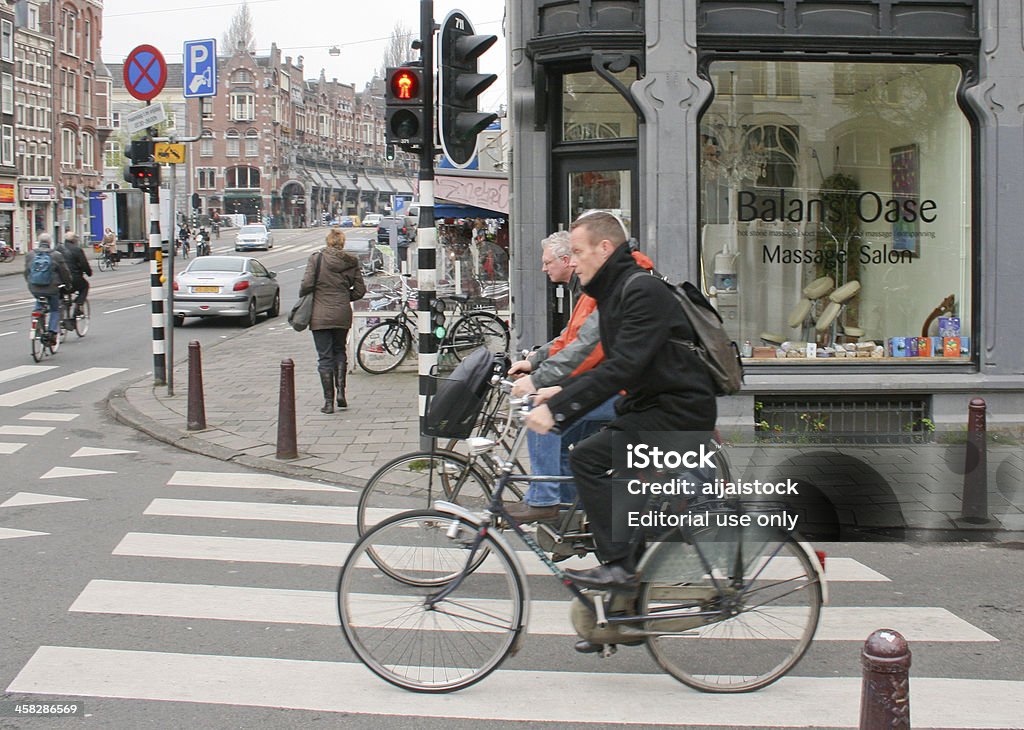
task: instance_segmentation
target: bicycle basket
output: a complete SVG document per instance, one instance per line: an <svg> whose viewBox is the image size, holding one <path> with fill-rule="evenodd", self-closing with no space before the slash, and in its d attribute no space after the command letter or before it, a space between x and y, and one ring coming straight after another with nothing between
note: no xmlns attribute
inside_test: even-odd
<svg viewBox="0 0 1024 730"><path fill-rule="evenodd" d="M423 431L424 435L442 438L468 438L472 433L489 388L490 378L498 366L498 358L482 347L469 354L446 378L431 376L431 394L427 396L426 416Z"/></svg>

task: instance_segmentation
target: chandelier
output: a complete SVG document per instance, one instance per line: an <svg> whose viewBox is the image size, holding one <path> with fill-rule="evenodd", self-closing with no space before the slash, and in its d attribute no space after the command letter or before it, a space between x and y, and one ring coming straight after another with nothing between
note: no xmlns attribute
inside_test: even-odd
<svg viewBox="0 0 1024 730"><path fill-rule="evenodd" d="M730 113L731 120L719 115L710 114L702 122L702 172L727 184L731 187L737 187L745 180L755 181L765 174L768 157L767 150L760 140L760 127L738 123L734 115Z"/></svg>

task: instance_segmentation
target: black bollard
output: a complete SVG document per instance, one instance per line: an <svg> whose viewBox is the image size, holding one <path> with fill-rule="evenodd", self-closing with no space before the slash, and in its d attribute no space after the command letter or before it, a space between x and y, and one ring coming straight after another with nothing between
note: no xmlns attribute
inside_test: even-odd
<svg viewBox="0 0 1024 730"><path fill-rule="evenodd" d="M298 458L295 401L294 362L290 359L286 359L281 362L278 425L276 458L281 459L293 459Z"/></svg>
<svg viewBox="0 0 1024 730"><path fill-rule="evenodd" d="M201 359L201 349L199 341L190 341L188 348L188 379L187 430L191 431L198 430L203 430L207 428L205 411Z"/></svg>
<svg viewBox="0 0 1024 730"><path fill-rule="evenodd" d="M987 498L987 461L986 402L980 398L973 398L969 405L968 431L965 449L965 464L962 503L962 518L965 522L981 524L989 521Z"/></svg>
<svg viewBox="0 0 1024 730"><path fill-rule="evenodd" d="M864 643L861 659L863 675L860 722L860 730L910 730L909 671L911 663L911 654L908 644L902 635L892 629L879 629L871 634Z"/></svg>

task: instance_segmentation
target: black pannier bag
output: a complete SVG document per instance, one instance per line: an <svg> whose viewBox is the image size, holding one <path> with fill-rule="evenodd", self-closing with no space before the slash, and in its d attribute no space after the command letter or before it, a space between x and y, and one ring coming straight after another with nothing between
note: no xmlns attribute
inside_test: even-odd
<svg viewBox="0 0 1024 730"><path fill-rule="evenodd" d="M490 378L506 359L504 355L495 355L482 346L464 358L447 378L434 378L436 389L434 394L428 396L424 435L442 438L467 438L471 435L483 402L488 392Z"/></svg>

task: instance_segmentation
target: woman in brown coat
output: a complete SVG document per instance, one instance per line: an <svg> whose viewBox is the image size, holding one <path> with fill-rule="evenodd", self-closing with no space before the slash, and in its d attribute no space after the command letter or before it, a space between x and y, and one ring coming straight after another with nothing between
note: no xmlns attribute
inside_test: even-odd
<svg viewBox="0 0 1024 730"><path fill-rule="evenodd" d="M311 255L308 261L299 292L300 297L313 291L313 304L310 325L318 357L318 366L325 402L321 412L333 414L335 396L339 408L347 408L345 392L346 374L346 340L352 321L351 302L362 298L366 290L359 262L356 256L344 251L345 237L340 229L334 228L327 235L326 248ZM320 262L319 274L316 271L318 258Z"/></svg>

